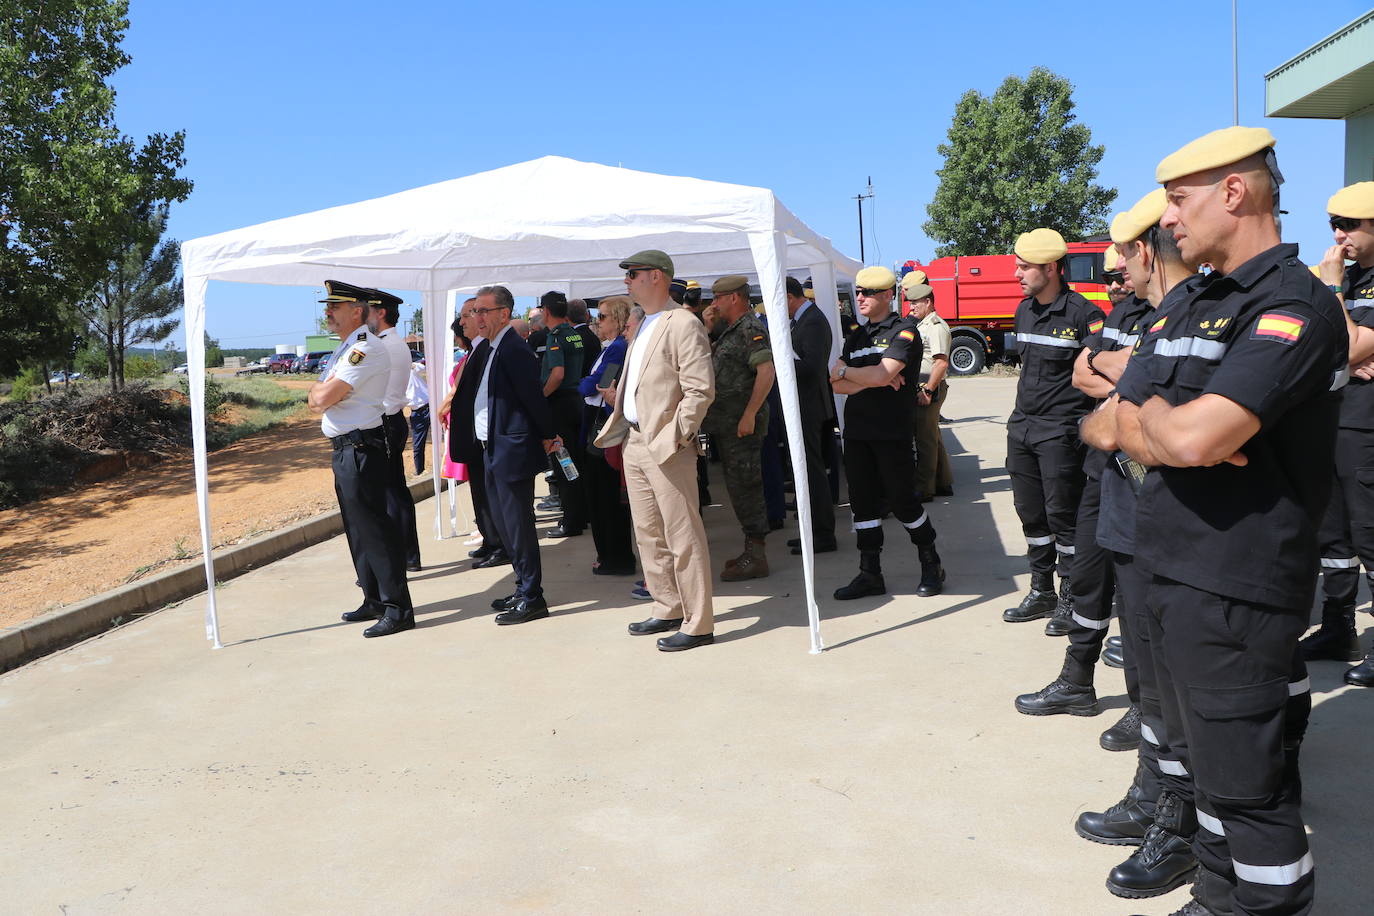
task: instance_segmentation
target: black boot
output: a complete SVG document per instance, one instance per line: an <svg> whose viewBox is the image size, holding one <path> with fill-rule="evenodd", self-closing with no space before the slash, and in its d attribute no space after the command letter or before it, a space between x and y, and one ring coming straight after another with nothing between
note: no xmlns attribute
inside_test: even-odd
<svg viewBox="0 0 1374 916"><path fill-rule="evenodd" d="M1082 672L1070 661L1066 660L1060 676L1039 691L1018 696L1013 703L1017 711L1027 715L1042 715L1065 714L1084 716L1096 715L1099 711L1095 691L1091 682L1091 670Z"/></svg>
<svg viewBox="0 0 1374 916"><path fill-rule="evenodd" d="M1074 600L1070 589L1070 578L1061 576L1059 591L1055 610L1052 617L1047 623L1044 631L1047 636L1067 636L1072 631L1073 625Z"/></svg>
<svg viewBox="0 0 1374 916"><path fill-rule="evenodd" d="M861 550L860 555L860 572L849 584L836 590L833 597L837 600L850 600L870 596L882 595L887 592L881 571L880 550Z"/></svg>
<svg viewBox="0 0 1374 916"><path fill-rule="evenodd" d="M1347 669L1343 676L1345 683L1353 686L1368 687L1374 687L1374 651L1361 663L1354 667Z"/></svg>
<svg viewBox="0 0 1374 916"><path fill-rule="evenodd" d="M1052 574L1041 578L1038 574L1032 577L1031 588L1017 607L1005 610L1003 616L1004 622L1025 622L1049 616L1055 611L1057 600L1053 587Z"/></svg>
<svg viewBox="0 0 1374 916"><path fill-rule="evenodd" d="M1102 733L1100 737L1100 746L1109 751L1130 751L1138 749L1141 741L1141 720L1139 707L1132 704L1117 723Z"/></svg>
<svg viewBox="0 0 1374 916"><path fill-rule="evenodd" d="M1356 662L1362 659L1355 624L1355 609L1353 604L1342 605L1333 603L1328 599L1323 605L1321 626L1317 631L1299 641L1304 660L1331 660L1347 662Z"/></svg>
<svg viewBox="0 0 1374 916"><path fill-rule="evenodd" d="M942 592L945 575L940 558L934 544L918 545L918 554L921 565L921 579L916 591L916 595L922 597L936 596Z"/></svg>
<svg viewBox="0 0 1374 916"><path fill-rule="evenodd" d="M1135 777L1125 796L1118 802L1103 812L1085 812L1079 815L1075 825L1077 834L1091 841L1111 845L1139 845L1155 818L1142 805L1144 763L1138 764Z"/></svg>
<svg viewBox="0 0 1374 916"><path fill-rule="evenodd" d="M1101 657L1103 663L1109 667L1120 669L1125 668L1124 659L1124 651L1119 642L1116 646L1110 645L1110 639L1109 643L1103 651Z"/></svg>
<svg viewBox="0 0 1374 916"><path fill-rule="evenodd" d="M1195 811L1172 792L1165 791L1160 794L1154 822L1147 831L1140 847L1125 861L1112 870L1106 882L1109 891L1119 897L1140 898L1159 896L1180 887L1191 878L1198 863L1191 849L1191 839L1197 828Z"/></svg>

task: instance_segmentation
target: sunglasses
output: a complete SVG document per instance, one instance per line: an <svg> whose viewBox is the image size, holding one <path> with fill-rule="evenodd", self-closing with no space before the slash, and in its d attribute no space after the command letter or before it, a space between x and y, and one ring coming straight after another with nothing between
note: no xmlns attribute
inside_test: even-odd
<svg viewBox="0 0 1374 916"><path fill-rule="evenodd" d="M871 297L880 295L882 292L886 292L889 290L884 290L864 288L856 288L856 295L863 297Z"/></svg>
<svg viewBox="0 0 1374 916"><path fill-rule="evenodd" d="M634 279L641 273L645 273L656 269L658 268L646 267L637 267L627 270L625 275L626 279Z"/></svg>
<svg viewBox="0 0 1374 916"><path fill-rule="evenodd" d="M1354 218L1334 216L1329 219L1329 224L1332 230L1337 230L1345 232L1350 232L1359 228L1363 220Z"/></svg>

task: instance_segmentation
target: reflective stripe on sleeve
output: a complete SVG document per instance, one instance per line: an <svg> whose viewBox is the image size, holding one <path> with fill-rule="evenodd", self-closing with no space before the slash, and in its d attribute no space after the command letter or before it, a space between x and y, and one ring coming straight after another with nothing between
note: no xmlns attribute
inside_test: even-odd
<svg viewBox="0 0 1374 916"><path fill-rule="evenodd" d="M1054 542L1054 538L1051 534L1050 536L1038 537L1027 537L1026 540L1027 544L1031 546L1045 546Z"/></svg>
<svg viewBox="0 0 1374 916"><path fill-rule="evenodd" d="M1311 689L1310 677L1305 677L1298 681L1293 681L1288 684L1288 692L1290 697L1298 696L1304 693L1309 693Z"/></svg>
<svg viewBox="0 0 1374 916"><path fill-rule="evenodd" d="M1221 341L1197 337L1185 337L1171 340L1161 340L1156 343L1154 353L1159 356L1174 357L1198 356L1209 359L1220 359L1224 354L1227 345Z"/></svg>
<svg viewBox="0 0 1374 916"><path fill-rule="evenodd" d="M1343 366L1333 374L1333 379L1329 390L1334 391L1344 388L1350 382L1350 372L1348 366Z"/></svg>
<svg viewBox="0 0 1374 916"><path fill-rule="evenodd" d="M1355 557L1341 558L1330 558L1322 557L1319 564L1324 568L1340 569L1345 568L1358 568L1359 564L1359 560Z"/></svg>
<svg viewBox="0 0 1374 916"><path fill-rule="evenodd" d="M880 356L886 352L886 348L882 348L870 346L869 347L854 351L850 355L850 359L859 358L872 355L876 355Z"/></svg>
<svg viewBox="0 0 1374 916"><path fill-rule="evenodd" d="M1072 615L1074 621L1085 628L1097 630L1106 630L1110 625L1110 620L1094 620L1084 617L1075 611Z"/></svg>
<svg viewBox="0 0 1374 916"><path fill-rule="evenodd" d="M1108 327L1102 330L1101 335L1104 339L1113 341L1119 344L1122 349L1135 345L1139 339L1139 335L1129 333L1120 329Z"/></svg>
<svg viewBox="0 0 1374 916"><path fill-rule="evenodd" d="M1275 886L1283 886L1295 884L1313 870L1314 861L1310 851L1298 860L1287 865L1267 866L1250 865L1233 859L1234 870L1238 879L1251 883Z"/></svg>
<svg viewBox="0 0 1374 916"><path fill-rule="evenodd" d="M1017 333L1016 338L1018 342L1029 343L1062 348L1080 348L1080 342L1075 339L1065 339L1057 338L1046 335Z"/></svg>

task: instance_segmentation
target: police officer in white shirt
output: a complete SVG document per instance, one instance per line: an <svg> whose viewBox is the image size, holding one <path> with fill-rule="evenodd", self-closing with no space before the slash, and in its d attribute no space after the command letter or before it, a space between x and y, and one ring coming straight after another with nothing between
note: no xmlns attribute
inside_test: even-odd
<svg viewBox="0 0 1374 916"><path fill-rule="evenodd" d="M382 422L382 405L391 371L382 342L368 331L364 323L371 304L379 304L376 291L336 281L325 281L327 325L342 341L326 368L323 379L311 386L306 403L312 411L322 414L322 431L332 442L335 488L358 582L365 594L359 609L342 614L343 621L378 621L363 632L366 637L388 635L415 627L414 614L405 573L402 547L387 512L388 448Z"/></svg>
<svg viewBox="0 0 1374 916"><path fill-rule="evenodd" d="M380 340L390 369L382 406L383 422L388 448L387 512L393 521L402 544L406 570L419 572L421 565L413 497L406 483L403 452L409 431L403 410L407 402L407 389L411 375L412 353L398 328L400 298L379 290L369 289L376 304L369 310L367 321L368 330Z"/></svg>

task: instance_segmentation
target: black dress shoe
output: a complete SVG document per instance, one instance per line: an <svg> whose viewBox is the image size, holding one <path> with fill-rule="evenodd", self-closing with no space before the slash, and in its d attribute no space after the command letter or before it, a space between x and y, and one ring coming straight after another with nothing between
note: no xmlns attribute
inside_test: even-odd
<svg viewBox="0 0 1374 916"><path fill-rule="evenodd" d="M1104 664L1110 667L1120 669L1124 668L1124 653L1121 647L1117 647L1107 646L1102 653L1101 658Z"/></svg>
<svg viewBox="0 0 1374 916"><path fill-rule="evenodd" d="M503 598L495 599L491 602L491 609L501 611L506 610L513 606L516 601L520 598L520 594L516 593L507 596Z"/></svg>
<svg viewBox="0 0 1374 916"><path fill-rule="evenodd" d="M838 547L837 541L833 540L826 541L814 540L812 552L816 554L832 552L837 551ZM789 542L791 546L791 554L800 556L803 552L798 538L798 543L794 545Z"/></svg>
<svg viewBox="0 0 1374 916"><path fill-rule="evenodd" d="M346 622L358 622L375 620L379 619L383 616L383 612L369 608L365 605L353 611L343 613L340 618Z"/></svg>
<svg viewBox="0 0 1374 916"><path fill-rule="evenodd" d="M785 519L769 519L768 524L770 531L781 530L785 525Z"/></svg>
<svg viewBox="0 0 1374 916"><path fill-rule="evenodd" d="M549 617L549 611L547 602L541 598L532 599L520 597L502 613L497 614L495 620L498 625L508 625L524 623L534 620Z"/></svg>
<svg viewBox="0 0 1374 916"><path fill-rule="evenodd" d="M679 630L683 622L682 618L672 619L662 619L651 617L645 620L629 624L627 629L631 635L646 635Z"/></svg>
<svg viewBox="0 0 1374 916"><path fill-rule="evenodd" d="M1132 704L1118 722L1101 734L1099 743L1106 751L1131 751L1139 749L1141 738L1141 722L1139 706Z"/></svg>
<svg viewBox="0 0 1374 916"><path fill-rule="evenodd" d="M657 640L657 647L659 651L668 652L682 651L709 644L714 643L714 635L711 633L694 636L678 632L670 636Z"/></svg>
<svg viewBox="0 0 1374 916"><path fill-rule="evenodd" d="M563 538L583 535L583 529L569 529L560 524L549 531L547 536L553 538Z"/></svg>
<svg viewBox="0 0 1374 916"><path fill-rule="evenodd" d="M407 630L413 629L416 624L412 613L404 618L384 617L372 626L363 631L363 636L369 638L390 635Z"/></svg>
<svg viewBox="0 0 1374 916"><path fill-rule="evenodd" d="M488 568L511 564L511 559L505 551L501 550L495 550L486 557L475 562L472 568L476 569L481 568Z"/></svg>
<svg viewBox="0 0 1374 916"><path fill-rule="evenodd" d="M468 557L475 559L483 559L493 553L495 549L486 545L482 545L468 552Z"/></svg>
<svg viewBox="0 0 1374 916"><path fill-rule="evenodd" d="M1081 716L1090 716L1098 714L1099 709L1094 687L1075 684L1064 677L1059 677L1038 692L1017 696L1014 702L1015 708L1023 714L1039 716L1057 714L1067 714Z"/></svg>
<svg viewBox="0 0 1374 916"><path fill-rule="evenodd" d="M422 564L418 562L408 563L406 565L406 570L410 572L417 572L422 571Z"/></svg>

